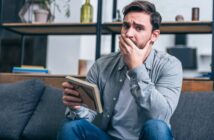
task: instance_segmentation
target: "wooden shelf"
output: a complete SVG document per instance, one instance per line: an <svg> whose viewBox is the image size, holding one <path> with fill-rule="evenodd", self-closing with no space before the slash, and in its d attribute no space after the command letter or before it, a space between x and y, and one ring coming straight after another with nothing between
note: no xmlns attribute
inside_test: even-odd
<svg viewBox="0 0 214 140"><path fill-rule="evenodd" d="M1 27L6 28L6 29L20 34L37 35L66 35L84 35L84 34L88 35L92 34L96 35L96 23L89 23L85 24L75 23L2 23L4 24L0 24ZM168 34L187 33L201 33L199 34L206 33L212 33L212 22L205 21L203 22L163 22L160 28L162 34ZM102 33L105 34L109 34L114 33L119 34L120 32L122 23L120 22L116 22L114 23L106 23L102 24Z"/></svg>
<svg viewBox="0 0 214 140"><path fill-rule="evenodd" d="M195 33L193 34L197 33L201 34L202 33L212 33L212 22L206 21L197 21L199 22L195 21L197 22L164 22L161 26L160 28L162 33L164 34L171 33Z"/></svg>
<svg viewBox="0 0 214 140"><path fill-rule="evenodd" d="M163 22L161 25L160 29L162 34L169 34L186 33L212 33L212 22L205 21L203 21L198 22ZM118 22L116 23L104 23L103 25L106 29L107 30L112 33L120 33L120 31L122 23Z"/></svg>
<svg viewBox="0 0 214 140"><path fill-rule="evenodd" d="M70 34L68 35L87 34L96 34L96 24L94 23L85 24L75 23L36 23L4 23L0 25L8 30L21 34L32 35L62 35Z"/></svg>

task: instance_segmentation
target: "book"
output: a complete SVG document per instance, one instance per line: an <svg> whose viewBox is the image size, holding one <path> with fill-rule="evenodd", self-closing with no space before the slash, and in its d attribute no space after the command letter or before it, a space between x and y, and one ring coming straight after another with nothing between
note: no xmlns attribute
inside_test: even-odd
<svg viewBox="0 0 214 140"><path fill-rule="evenodd" d="M45 67L44 66L34 65L21 65L21 68L26 68L39 69L45 69Z"/></svg>
<svg viewBox="0 0 214 140"><path fill-rule="evenodd" d="M76 90L80 93L80 96L82 100L82 106L83 106L90 109L95 111L102 114L103 110L100 97L100 93L98 88L96 84L93 84L83 80L76 78L75 78L71 76L66 76L66 79L75 86Z"/></svg>
<svg viewBox="0 0 214 140"><path fill-rule="evenodd" d="M17 67L13 67L12 72L15 73L42 73L47 74L48 72L48 70L47 69L33 68L29 68Z"/></svg>

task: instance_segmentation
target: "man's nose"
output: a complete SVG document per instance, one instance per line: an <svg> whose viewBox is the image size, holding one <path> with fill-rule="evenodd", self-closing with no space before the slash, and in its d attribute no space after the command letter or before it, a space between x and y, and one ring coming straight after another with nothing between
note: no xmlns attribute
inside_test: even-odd
<svg viewBox="0 0 214 140"><path fill-rule="evenodd" d="M127 28L126 34L125 32L126 37L131 38L133 38L134 34L134 32L133 28L129 28L128 30Z"/></svg>

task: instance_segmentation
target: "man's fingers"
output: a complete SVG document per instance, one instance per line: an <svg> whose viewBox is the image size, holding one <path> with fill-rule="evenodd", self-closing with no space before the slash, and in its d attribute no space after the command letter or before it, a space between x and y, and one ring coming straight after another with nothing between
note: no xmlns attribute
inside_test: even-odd
<svg viewBox="0 0 214 140"><path fill-rule="evenodd" d="M74 88L74 85L70 84L72 83L67 82L63 82L62 85L63 88Z"/></svg>
<svg viewBox="0 0 214 140"><path fill-rule="evenodd" d="M122 54L124 54L126 52L124 47L123 46L122 42L121 41L120 39L119 43L119 47Z"/></svg>
<svg viewBox="0 0 214 140"><path fill-rule="evenodd" d="M74 106L81 106L82 102L83 101L79 98L74 97L70 96L71 97L67 96L63 96L63 104L69 107L74 108L76 107Z"/></svg>
<svg viewBox="0 0 214 140"><path fill-rule="evenodd" d="M80 95L78 91L68 88L65 88L64 90L64 94L69 95L79 96Z"/></svg>
<svg viewBox="0 0 214 140"><path fill-rule="evenodd" d="M76 106L81 106L81 103L77 103L69 102L63 100L63 104L74 109L78 107Z"/></svg>
<svg viewBox="0 0 214 140"><path fill-rule="evenodd" d="M82 101L80 97L71 96L65 95L63 97L64 102L65 101L72 102L81 103Z"/></svg>
<svg viewBox="0 0 214 140"><path fill-rule="evenodd" d="M145 50L147 50L147 52L151 50L153 42L153 41L150 40L146 43Z"/></svg>
<svg viewBox="0 0 214 140"><path fill-rule="evenodd" d="M81 106L74 106L73 109L80 109Z"/></svg>
<svg viewBox="0 0 214 140"><path fill-rule="evenodd" d="M146 58L147 58L150 53L152 49L152 44L154 43L150 40L149 39L143 49L141 49L141 53L143 57L144 55L143 62L144 62Z"/></svg>
<svg viewBox="0 0 214 140"><path fill-rule="evenodd" d="M150 47L152 44L152 42L153 41L149 40L146 45L145 47Z"/></svg>
<svg viewBox="0 0 214 140"><path fill-rule="evenodd" d="M121 36L119 37L120 43L119 41L120 45L119 46L121 50L124 54L127 54L128 53L130 48L129 47L125 42L123 38Z"/></svg>
<svg viewBox="0 0 214 140"><path fill-rule="evenodd" d="M136 47L136 46L133 41L129 38L125 37L125 35L123 33L121 36L125 44L128 44L126 45L132 48Z"/></svg>

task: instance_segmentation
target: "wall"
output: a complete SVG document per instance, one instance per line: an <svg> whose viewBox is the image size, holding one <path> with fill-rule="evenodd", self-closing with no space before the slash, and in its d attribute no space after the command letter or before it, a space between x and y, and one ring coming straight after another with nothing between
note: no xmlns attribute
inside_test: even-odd
<svg viewBox="0 0 214 140"><path fill-rule="evenodd" d="M78 64L78 59L82 59L95 60L95 36L80 36L78 37L68 37L67 39L63 40L64 37L56 37L60 39L50 37L49 41L49 45L48 61L48 69L50 69L52 73L56 74L61 74L65 73L70 74L77 74ZM159 1L155 0L151 0L151 2L154 2L158 10L162 15L164 21L174 21L177 14L180 14L184 16L185 21L191 21L191 7L200 7L200 21L212 21L212 0L206 0L203 1L199 0L190 0L186 1L182 0L179 1L175 0L161 0ZM189 77L196 76L199 72L206 71L204 72L210 71L210 65L211 61L210 57L211 47L211 35L188 35L187 38L188 38L187 45L189 46L198 48L198 56L199 66L198 70L194 71L185 71L185 76ZM159 49L157 50L165 51L165 48L169 47L174 45L174 35L161 35L159 40L155 43L154 48ZM112 0L103 0L103 17L103 22L112 22ZM79 22L80 7L83 2L83 0L79 1L72 1L72 6L71 8L74 14L71 16L70 21L73 22ZM111 37L106 35L102 36L101 50L102 54L106 54L110 52ZM118 9L122 10L125 5L133 0L118 0ZM94 8L94 22L96 22L97 8L97 0L90 0ZM60 45L67 40L70 43L63 43L66 45ZM53 57L57 55L57 59ZM118 44L116 44L116 45L118 49ZM59 41L61 43L56 43ZM58 16L58 18L62 16ZM57 21L61 21L61 19ZM60 44L59 46L56 44Z"/></svg>
<svg viewBox="0 0 214 140"><path fill-rule="evenodd" d="M77 74L78 58L79 60L80 52L80 36L71 36L66 35L62 36L49 36L48 38L48 42L47 67L50 71L50 73L55 74ZM67 18L62 11L61 14L59 11L55 10L55 21L53 21L57 23L60 22L68 22L66 23L72 22L77 23L79 22L80 12L79 12L81 4L80 1L73 1L70 5L71 13L71 17ZM61 4L60 7L63 7L60 0L56 1Z"/></svg>

